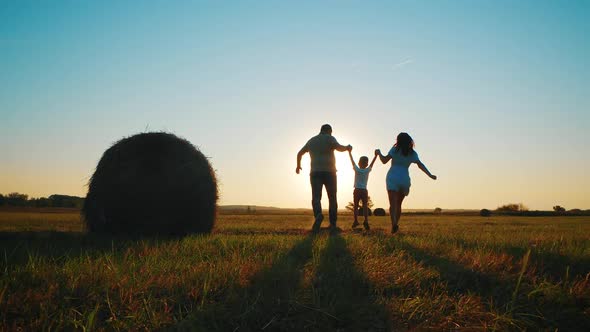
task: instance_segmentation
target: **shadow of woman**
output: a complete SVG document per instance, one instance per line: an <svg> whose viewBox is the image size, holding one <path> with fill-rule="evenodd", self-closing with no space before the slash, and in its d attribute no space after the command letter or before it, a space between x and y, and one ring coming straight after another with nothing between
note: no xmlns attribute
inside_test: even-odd
<svg viewBox="0 0 590 332"><path fill-rule="evenodd" d="M518 297L514 298L517 276L502 277L494 274L476 271L446 257L442 257L431 253L426 250L415 247L403 238L397 243L398 248L402 249L414 260L421 263L425 266L435 268L440 274L440 279L447 282L449 294L474 294L481 297L487 304L488 309L498 311L508 316L521 319L520 324L529 325L533 328L541 326L553 330L559 325L559 329L570 330L587 330L590 326L590 320L584 313L582 308L572 309L570 300L559 297L532 296L539 290L525 281L520 286ZM516 251L515 247L507 249Z"/></svg>
<svg viewBox="0 0 590 332"><path fill-rule="evenodd" d="M496 253L505 253L511 255L516 260L521 260L526 254L529 249L531 249L530 260L530 264L535 264L538 274L551 279L553 282L559 282L564 276L568 268L569 270L569 275L574 276L578 275L584 278L590 271L590 257L583 255L571 255L563 254L559 251L559 247L551 248L556 244L550 243L545 243L533 244L518 246L506 243L496 243L485 246L475 240L469 240L461 238L453 239L440 239L439 242L448 245L459 247L465 250L480 250L484 249ZM579 245L582 252L586 244L582 241Z"/></svg>

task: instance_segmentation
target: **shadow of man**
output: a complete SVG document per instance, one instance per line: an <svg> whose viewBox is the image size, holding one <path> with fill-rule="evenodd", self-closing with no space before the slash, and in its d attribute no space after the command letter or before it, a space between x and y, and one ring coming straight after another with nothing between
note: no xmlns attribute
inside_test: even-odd
<svg viewBox="0 0 590 332"><path fill-rule="evenodd" d="M292 330L301 331L370 331L391 330L387 325L388 317L384 308L375 303L371 285L362 273L356 269L353 257L344 240L340 235L327 236L310 234L298 243L288 252L282 256L270 267L258 273L247 286L228 292L226 298L217 300L209 306L200 310L172 328L176 330L191 331L221 330L226 331ZM304 275L317 259L316 275L310 285L304 282ZM313 250L324 243L326 243L318 259Z"/></svg>
<svg viewBox="0 0 590 332"><path fill-rule="evenodd" d="M376 303L373 288L363 273L357 269L352 254L348 248L345 240L340 234L328 237L326 246L321 254L312 290L312 305L315 309L313 314L308 319L314 322L313 328L318 330L361 331L390 330L388 317L385 308Z"/></svg>
<svg viewBox="0 0 590 332"><path fill-rule="evenodd" d="M208 331L212 330L227 331L293 330L301 330L302 322L302 315L306 309L296 305L296 298L300 290L305 266L311 259L315 238L312 234L297 243L286 253L280 257L269 267L257 273L246 286L227 292L224 299L219 299L209 306L195 313L171 329L185 331Z"/></svg>

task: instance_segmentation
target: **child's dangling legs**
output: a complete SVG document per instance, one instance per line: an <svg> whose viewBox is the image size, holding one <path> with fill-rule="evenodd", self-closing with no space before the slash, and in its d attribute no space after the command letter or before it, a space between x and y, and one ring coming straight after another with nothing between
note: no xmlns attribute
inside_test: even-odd
<svg viewBox="0 0 590 332"><path fill-rule="evenodd" d="M366 196L362 198L363 209L364 223L368 223L368 196Z"/></svg>
<svg viewBox="0 0 590 332"><path fill-rule="evenodd" d="M368 193L367 189L357 189L358 191L358 197L361 202L362 202L363 210L362 208L362 213L364 217L364 221L363 225L366 230L369 230L368 217L368 208L369 210L368 203Z"/></svg>
<svg viewBox="0 0 590 332"><path fill-rule="evenodd" d="M352 227L353 228L357 227L359 225L358 218L359 202L361 197L359 195L359 189L355 188L353 194L353 211L354 221Z"/></svg>

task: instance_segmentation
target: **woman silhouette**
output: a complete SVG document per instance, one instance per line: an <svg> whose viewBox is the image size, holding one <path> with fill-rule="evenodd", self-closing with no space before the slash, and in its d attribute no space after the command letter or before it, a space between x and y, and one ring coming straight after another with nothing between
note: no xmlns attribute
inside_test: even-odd
<svg viewBox="0 0 590 332"><path fill-rule="evenodd" d="M386 177L386 184L388 193L390 208L390 214L392 225L391 234L396 233L399 228L398 224L401 216L401 206L404 199L409 193L411 184L408 169L412 163L416 163L421 170L431 178L436 181L436 176L431 174L424 164L420 160L414 148L414 144L413 140L409 134L402 132L397 137L397 141L385 157L378 148L374 153L379 156L380 160L384 164L391 160L391 166Z"/></svg>

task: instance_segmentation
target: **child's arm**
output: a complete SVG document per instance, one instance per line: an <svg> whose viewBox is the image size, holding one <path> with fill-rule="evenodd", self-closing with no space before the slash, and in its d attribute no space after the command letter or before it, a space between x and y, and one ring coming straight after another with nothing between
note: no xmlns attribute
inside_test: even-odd
<svg viewBox="0 0 590 332"><path fill-rule="evenodd" d="M352 165L354 170L355 169L357 168L357 167L352 155L351 150L348 150L349 157Z"/></svg>
<svg viewBox="0 0 590 332"><path fill-rule="evenodd" d="M375 155L369 166L369 168L373 169L372 168L377 158L377 154L375 154Z"/></svg>

